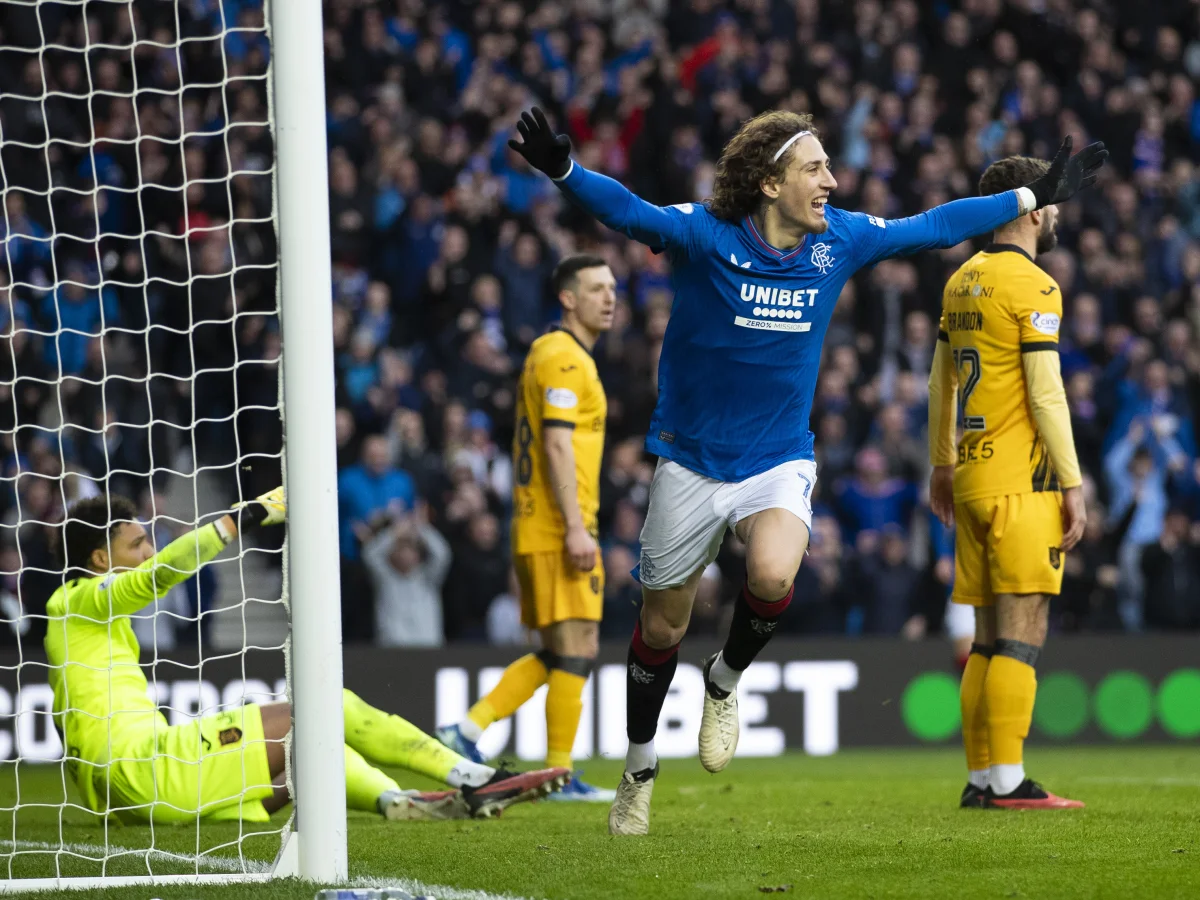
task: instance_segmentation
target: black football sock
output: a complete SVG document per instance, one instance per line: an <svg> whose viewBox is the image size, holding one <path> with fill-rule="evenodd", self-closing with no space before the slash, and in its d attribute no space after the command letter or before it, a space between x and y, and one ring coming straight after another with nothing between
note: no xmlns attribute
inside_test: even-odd
<svg viewBox="0 0 1200 900"><path fill-rule="evenodd" d="M715 687L724 693L735 690L739 676L753 661L770 640L776 628L778 621L792 600L795 587L790 588L786 596L775 602L764 601L751 593L748 586L744 586L736 601L728 638L719 656L712 666L709 675Z"/></svg>
<svg viewBox="0 0 1200 900"><path fill-rule="evenodd" d="M630 744L627 767L632 772L653 767L655 756L652 744L661 711L677 667L678 657L678 644L666 649L650 648L643 642L640 621L635 627L628 657L627 678L627 733Z"/></svg>

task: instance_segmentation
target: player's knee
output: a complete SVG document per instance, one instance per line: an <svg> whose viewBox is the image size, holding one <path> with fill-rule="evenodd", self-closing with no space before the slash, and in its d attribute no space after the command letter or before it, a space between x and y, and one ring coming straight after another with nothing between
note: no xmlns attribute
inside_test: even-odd
<svg viewBox="0 0 1200 900"><path fill-rule="evenodd" d="M771 602L783 599L791 588L796 572L773 562L766 562L748 566L747 577L747 585L751 593L762 600Z"/></svg>
<svg viewBox="0 0 1200 900"><path fill-rule="evenodd" d="M269 741L282 741L290 730L291 724L291 713L290 704L286 702L264 704L259 707L265 739Z"/></svg>
<svg viewBox="0 0 1200 900"><path fill-rule="evenodd" d="M594 627L581 636L576 648L576 652L574 655L584 658L590 661L595 660L599 652L599 631L598 627Z"/></svg>
<svg viewBox="0 0 1200 900"><path fill-rule="evenodd" d="M1046 595L1008 595L1001 598L1003 609L998 617L997 638L1013 640L1038 647L1045 643L1048 629L1050 598Z"/></svg>
<svg viewBox="0 0 1200 900"><path fill-rule="evenodd" d="M663 615L644 608L641 621L642 640L648 646L655 649L665 649L675 646L681 642L686 631L686 623L676 624Z"/></svg>

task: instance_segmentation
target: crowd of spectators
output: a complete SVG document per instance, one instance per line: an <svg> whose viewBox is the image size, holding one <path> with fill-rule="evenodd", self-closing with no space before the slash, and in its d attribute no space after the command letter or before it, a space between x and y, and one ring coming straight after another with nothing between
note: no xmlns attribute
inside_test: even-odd
<svg viewBox="0 0 1200 900"><path fill-rule="evenodd" d="M608 259L620 285L616 322L594 353L610 404L599 523L608 576L603 634L625 640L637 611L632 569L653 466L640 445L656 396L657 357L672 305L669 262L584 216L505 145L519 111L537 103L573 138L575 158L660 204L708 197L719 150L746 117L770 107L813 112L839 184L834 203L890 219L971 194L986 164L1010 153L1049 157L1064 135L1105 141L1112 155L1099 184L1060 210L1059 248L1039 260L1064 290L1062 363L1089 506L1089 529L1079 550L1068 555L1055 629L1200 628L1200 471L1194 430L1200 387L1200 10L1190 0L964 0L960 3L790 0L478 0L327 0L324 9L344 635L347 639L430 645L446 640L522 642L507 551L514 385L524 351L557 313L546 283L557 259L581 251ZM7 472L105 474L126 493L153 490L145 474L184 450L247 490L277 478L278 427L272 428L277 352L265 68L269 51L257 0L180 0L179 4L100 8L48 4L5 23L6 43L38 47L37 14L65 46L144 42L137 50L47 51L44 77L37 52L0 71L7 183L5 218L12 353L0 353ZM926 385L945 278L983 242L881 263L846 285L829 331L812 419L820 473L811 542L785 632L925 635L941 628L954 544L927 510ZM743 574L740 546L731 536L704 580L693 630L717 630ZM6 499L8 524L53 514L60 495L29 479ZM187 41L175 51L174 6ZM238 30L203 41L222 20ZM231 447L255 460L239 472Z"/></svg>

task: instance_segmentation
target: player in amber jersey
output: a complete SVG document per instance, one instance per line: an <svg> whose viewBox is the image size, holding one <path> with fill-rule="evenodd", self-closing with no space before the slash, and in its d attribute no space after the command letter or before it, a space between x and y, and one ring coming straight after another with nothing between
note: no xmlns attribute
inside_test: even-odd
<svg viewBox="0 0 1200 900"><path fill-rule="evenodd" d="M1057 350L1062 306L1061 289L1033 260L1056 245L1057 207L1047 205L996 230L993 243L967 261L948 281L930 381L929 420L931 507L946 525L957 523L954 601L975 606L975 639L962 679L960 700L969 779L960 802L963 807L1064 808L1084 805L1052 794L1024 775L1023 743L1029 729L1036 691L1035 666L1046 636L1049 598L1060 593L1064 553L1079 541L1087 519ZM980 181L981 194L1007 191L1048 170L1046 162L1013 156L990 165ZM962 437L956 442L955 395Z"/></svg>
<svg viewBox="0 0 1200 900"><path fill-rule="evenodd" d="M513 457L515 477L512 543L524 625L540 632L542 650L523 656L508 667L494 690L472 707L464 721L438 730L439 739L466 757L480 759L476 743L489 724L511 715L546 683L547 759L568 768L582 707L582 692L598 651L598 628L603 606L604 573L597 547L600 466L603 455L607 402L591 352L600 335L611 327L615 303L615 278L600 257L581 255L564 259L553 274L554 290L563 307L562 325L534 341L524 365L518 390ZM611 802L614 792L600 790L574 778L557 798Z"/></svg>

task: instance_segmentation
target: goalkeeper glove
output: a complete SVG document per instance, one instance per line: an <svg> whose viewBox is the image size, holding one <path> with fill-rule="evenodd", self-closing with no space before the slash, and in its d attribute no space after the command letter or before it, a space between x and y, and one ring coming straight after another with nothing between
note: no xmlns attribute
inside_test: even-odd
<svg viewBox="0 0 1200 900"><path fill-rule="evenodd" d="M1103 142L1095 142L1085 147L1077 154L1070 156L1074 140L1068 135L1059 148L1047 172L1026 186L1033 193L1036 203L1035 209L1064 202L1097 180L1099 170L1109 155Z"/></svg>
<svg viewBox="0 0 1200 900"><path fill-rule="evenodd" d="M521 155L534 168L554 179L563 178L571 169L571 143L567 134L556 134L551 128L542 110L536 106L529 112L523 112L516 128L523 141L509 140L507 145Z"/></svg>
<svg viewBox="0 0 1200 900"><path fill-rule="evenodd" d="M287 511L284 488L280 486L251 500L237 503L233 507L239 533L246 534L264 526L281 525L285 520Z"/></svg>

